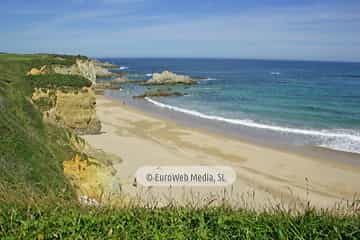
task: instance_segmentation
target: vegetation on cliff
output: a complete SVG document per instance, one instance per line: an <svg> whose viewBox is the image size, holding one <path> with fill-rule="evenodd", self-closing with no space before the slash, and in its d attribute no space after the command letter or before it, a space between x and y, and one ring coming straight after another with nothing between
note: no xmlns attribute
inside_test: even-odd
<svg viewBox="0 0 360 240"><path fill-rule="evenodd" d="M32 87L25 75L28 70L32 67L36 67L50 61L54 62L58 61L55 56L43 55L26 55L0 54L0 173L0 205L2 206L15 203L24 204L44 198L51 198L56 196L56 199L73 199L74 195L72 189L63 174L62 163L64 160L69 158L74 154L74 150L68 140L71 134L66 130L48 123L43 122L40 113L29 100L32 93Z"/></svg>
<svg viewBox="0 0 360 240"><path fill-rule="evenodd" d="M80 89L84 87L89 87L93 84L92 83L91 81L81 76L77 75L52 74L43 74L39 75L31 75L27 76L27 80L29 81L32 88L65 88L72 87L70 88Z"/></svg>

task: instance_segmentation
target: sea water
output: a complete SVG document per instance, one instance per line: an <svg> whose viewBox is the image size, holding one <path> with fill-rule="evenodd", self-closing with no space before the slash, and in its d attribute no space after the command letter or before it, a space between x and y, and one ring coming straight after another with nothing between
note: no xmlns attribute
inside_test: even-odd
<svg viewBox="0 0 360 240"><path fill-rule="evenodd" d="M150 58L142 59L111 58L103 60L122 66L116 71L127 73L129 79L143 80L150 79L152 73L166 70L200 79L198 85L171 87L177 91L187 92L187 96L181 97L147 98L147 102L158 107L212 121L221 122L225 124L241 126L259 131L273 132L279 135L289 135L297 139L296 144L320 146L341 151L360 153L360 63L297 61L220 59L155 59ZM112 95L117 96L141 94L147 88L139 85L128 84L126 90Z"/></svg>

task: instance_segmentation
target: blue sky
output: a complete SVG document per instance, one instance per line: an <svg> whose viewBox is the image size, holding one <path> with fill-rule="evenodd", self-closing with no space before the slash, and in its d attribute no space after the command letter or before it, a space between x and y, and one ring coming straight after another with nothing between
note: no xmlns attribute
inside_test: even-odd
<svg viewBox="0 0 360 240"><path fill-rule="evenodd" d="M296 0L191 0L63 0L59 1L41 0L1 0L0 51L33 53L34 52L50 52L80 54L92 56L127 57L212 57L278 59L324 60L360 61L360 0L354 0Z"/></svg>

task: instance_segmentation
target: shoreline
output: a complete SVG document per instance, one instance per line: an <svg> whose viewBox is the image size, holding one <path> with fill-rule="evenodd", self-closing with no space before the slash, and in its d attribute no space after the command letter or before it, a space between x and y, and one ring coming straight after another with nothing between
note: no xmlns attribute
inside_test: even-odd
<svg viewBox="0 0 360 240"><path fill-rule="evenodd" d="M140 167L146 165L223 165L232 167L237 175L237 179L233 185L226 190L237 196L237 201L230 196L233 205L238 205L240 200L250 208L256 208L263 207L268 204L272 206L280 202L286 206L292 208L296 205L304 204L309 200L313 206L330 208L342 200L353 200L360 191L360 187L356 183L360 181L360 168L341 163L326 161L320 158L309 157L232 138L203 129L189 128L171 120L158 117L118 101L109 97L97 96L97 113L103 125L103 135L87 135L83 137L93 146L121 157L124 161L115 167L122 182L123 191L131 196L139 196L139 191L146 191L146 194L140 194L141 199L146 201L150 198L162 202L168 198L169 190L159 187L150 190L132 186L135 171ZM182 202L179 198L188 192L199 191L201 200L211 194L222 194L224 189L212 187L205 189L180 189L172 188L171 195L176 202Z"/></svg>
<svg viewBox="0 0 360 240"><path fill-rule="evenodd" d="M206 119L161 107L155 105L145 100L132 99L131 97L125 97L117 95L117 91L108 90L104 95L115 101L122 102L140 111L153 117L175 122L182 127L202 130L206 132L214 133L232 139L250 143L261 146L299 155L305 157L320 159L327 162L331 161L335 163L345 164L360 168L360 154L351 152L342 151L314 145L299 145L293 142L296 137L290 137L287 135L272 131L265 131L261 129L230 124L229 123ZM115 96L111 96L113 92Z"/></svg>

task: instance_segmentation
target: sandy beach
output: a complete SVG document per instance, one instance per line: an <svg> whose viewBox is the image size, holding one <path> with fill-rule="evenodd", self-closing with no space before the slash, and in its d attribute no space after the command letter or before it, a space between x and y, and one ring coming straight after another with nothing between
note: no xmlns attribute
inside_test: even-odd
<svg viewBox="0 0 360 240"><path fill-rule="evenodd" d="M114 166L121 183L122 189L125 194L149 203L166 204L170 202L180 204L191 202L195 204L205 205L224 200L234 206L244 206L252 208L260 208L280 204L284 206L299 207L308 201L316 207L332 207L340 201L353 200L360 191L360 171L358 167L327 160L307 157L298 154L287 152L242 141L202 130L182 127L171 121L153 117L139 110L103 96L97 96L97 114L102 123L102 135L85 135L84 138L94 147L118 156L122 159L121 163ZM174 187L170 188L158 187L147 188L134 184L134 174L139 167L148 166L193 166L206 165L210 166L219 165L232 167L236 173L237 177L233 185L225 188L215 187Z"/></svg>

